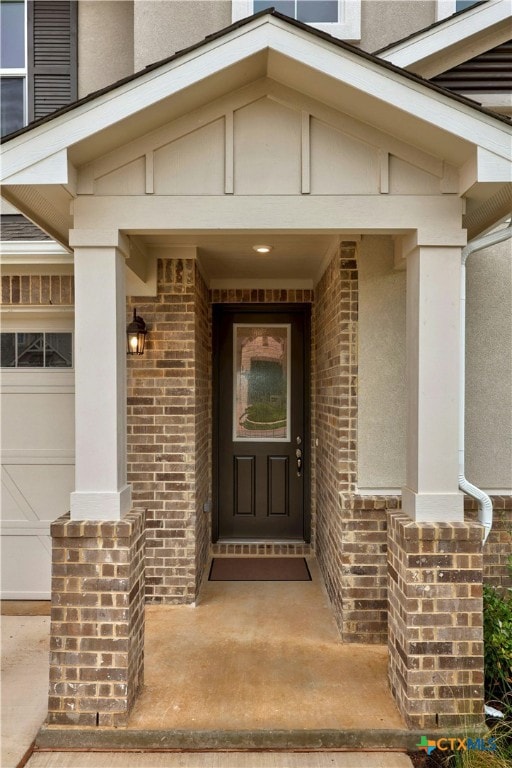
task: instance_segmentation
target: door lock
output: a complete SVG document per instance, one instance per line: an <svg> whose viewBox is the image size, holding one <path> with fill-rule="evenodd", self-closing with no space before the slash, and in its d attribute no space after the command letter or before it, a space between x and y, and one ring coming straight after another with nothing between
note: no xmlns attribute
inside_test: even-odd
<svg viewBox="0 0 512 768"><path fill-rule="evenodd" d="M297 473L297 477L301 477L302 473L302 450L298 447L295 452L296 457Z"/></svg>

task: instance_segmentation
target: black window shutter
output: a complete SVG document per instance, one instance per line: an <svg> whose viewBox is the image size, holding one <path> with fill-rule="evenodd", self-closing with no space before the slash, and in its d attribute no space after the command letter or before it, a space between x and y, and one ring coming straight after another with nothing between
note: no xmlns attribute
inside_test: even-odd
<svg viewBox="0 0 512 768"><path fill-rule="evenodd" d="M77 0L29 0L28 7L28 119L30 123L77 99Z"/></svg>

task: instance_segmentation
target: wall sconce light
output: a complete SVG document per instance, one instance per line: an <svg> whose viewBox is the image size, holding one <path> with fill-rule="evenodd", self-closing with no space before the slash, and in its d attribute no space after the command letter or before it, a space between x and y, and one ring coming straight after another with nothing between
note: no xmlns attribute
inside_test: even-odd
<svg viewBox="0 0 512 768"><path fill-rule="evenodd" d="M131 355L141 355L144 353L145 341L147 330L144 320L136 314L136 310L134 307L133 314L133 319L127 327L127 353Z"/></svg>

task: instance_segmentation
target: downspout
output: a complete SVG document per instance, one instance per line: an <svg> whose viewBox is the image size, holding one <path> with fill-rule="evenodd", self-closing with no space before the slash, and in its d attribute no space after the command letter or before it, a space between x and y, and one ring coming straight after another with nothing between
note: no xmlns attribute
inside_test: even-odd
<svg viewBox="0 0 512 768"><path fill-rule="evenodd" d="M498 231L495 231L469 242L463 249L461 254L460 317L460 389L459 412L459 489L476 499L478 503L478 520L484 527L484 534L483 543L485 544L492 527L493 515L493 508L491 499L485 492L472 484L465 478L465 450L464 446L465 436L465 328L466 306L466 262L469 256L474 253L508 239L512 236L512 219L507 227Z"/></svg>

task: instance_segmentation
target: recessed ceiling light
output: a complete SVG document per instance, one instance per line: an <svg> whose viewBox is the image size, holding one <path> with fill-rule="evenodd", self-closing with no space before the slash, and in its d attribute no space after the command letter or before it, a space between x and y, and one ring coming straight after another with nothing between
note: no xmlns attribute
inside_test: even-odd
<svg viewBox="0 0 512 768"><path fill-rule="evenodd" d="M270 245L261 244L257 245L254 245L252 249L261 254L265 254L270 252L273 248L274 247Z"/></svg>

